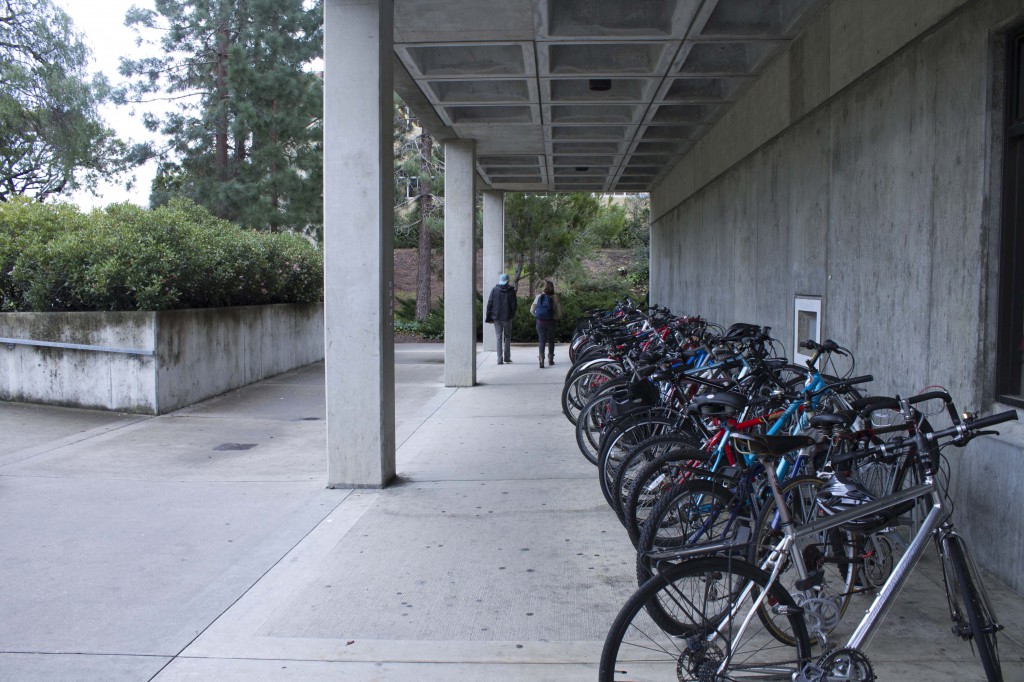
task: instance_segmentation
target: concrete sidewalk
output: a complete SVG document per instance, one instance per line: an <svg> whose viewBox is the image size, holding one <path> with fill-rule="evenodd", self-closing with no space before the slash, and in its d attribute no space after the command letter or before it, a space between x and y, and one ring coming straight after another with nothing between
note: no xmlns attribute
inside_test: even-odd
<svg viewBox="0 0 1024 682"><path fill-rule="evenodd" d="M443 348L437 344L404 344L396 347L398 482L383 491L326 490L322 364L303 368L160 418L0 403L0 646L0 680L136 681L227 680L594 680L603 637L620 606L635 588L632 547L598 489L594 468L582 458L558 402L566 362L540 371L532 347L513 348L513 365L495 366L493 354L479 353L478 387L454 390L443 387ZM983 680L969 645L952 638L934 560L928 560L868 652L882 680ZM1006 629L999 639L1006 680L1024 680L1024 599L991 580L987 581ZM866 608L868 597L857 597L852 608Z"/></svg>

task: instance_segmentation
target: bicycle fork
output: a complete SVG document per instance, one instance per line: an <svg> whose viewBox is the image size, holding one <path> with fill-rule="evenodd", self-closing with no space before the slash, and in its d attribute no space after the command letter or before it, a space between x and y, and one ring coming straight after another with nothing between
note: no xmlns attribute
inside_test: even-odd
<svg viewBox="0 0 1024 682"><path fill-rule="evenodd" d="M963 567L970 575L979 575L978 569L966 545L953 528L953 524L947 521L941 525L935 533L936 548L940 557L946 595L949 606L952 623L951 632L960 639L971 639L972 633L962 601L971 597L962 594L955 572L951 564L949 546L955 542L960 546L960 553L967 565ZM994 632L1004 628L997 620L986 590L979 580L974 585L978 597L982 600L985 613L991 614L992 620L991 627Z"/></svg>

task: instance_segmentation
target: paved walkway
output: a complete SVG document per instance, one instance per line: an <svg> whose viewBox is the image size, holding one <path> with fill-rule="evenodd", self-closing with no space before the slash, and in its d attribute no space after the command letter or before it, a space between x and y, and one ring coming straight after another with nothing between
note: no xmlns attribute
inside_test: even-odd
<svg viewBox="0 0 1024 682"><path fill-rule="evenodd" d="M582 458L557 403L566 364L540 371L528 346L513 349L514 365L496 367L491 354L480 353L479 386L467 390L443 388L443 350L437 345L400 345L396 351L398 483L380 492L325 489L323 367L315 364L157 419L18 404L0 405L0 680L144 681L495 680L595 680L599 650L609 623L634 586L632 548L598 490L593 467ZM969 646L951 637L934 561L926 562L869 653L882 680L971 680L984 678ZM1024 599L990 580L1006 631L999 641L1007 680L1024 680Z"/></svg>

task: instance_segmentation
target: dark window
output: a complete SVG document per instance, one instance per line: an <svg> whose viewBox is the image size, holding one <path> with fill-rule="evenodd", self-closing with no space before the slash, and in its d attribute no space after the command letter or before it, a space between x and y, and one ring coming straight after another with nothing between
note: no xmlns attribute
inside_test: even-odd
<svg viewBox="0 0 1024 682"><path fill-rule="evenodd" d="M1007 74L1004 184L1003 189L1003 210L1000 265L998 365L997 388L1001 400L1024 407L1024 27L1009 35L1007 47Z"/></svg>

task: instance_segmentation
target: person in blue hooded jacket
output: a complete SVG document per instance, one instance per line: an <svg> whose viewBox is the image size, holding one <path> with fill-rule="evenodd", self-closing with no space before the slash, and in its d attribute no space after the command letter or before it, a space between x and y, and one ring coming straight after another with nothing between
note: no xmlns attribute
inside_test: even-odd
<svg viewBox="0 0 1024 682"><path fill-rule="evenodd" d="M511 346L511 333L512 321L516 314L518 302L516 289L509 284L509 276L503 273L499 277L498 284L492 289L488 299L485 317L485 322L494 324L496 339L497 364L512 363L510 352Z"/></svg>

